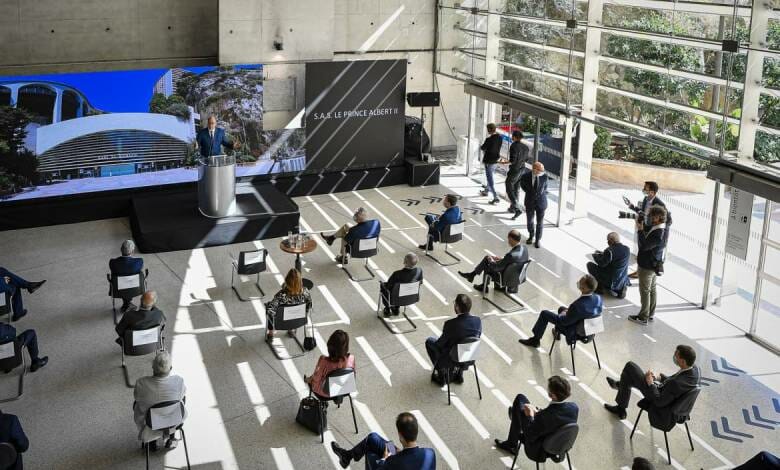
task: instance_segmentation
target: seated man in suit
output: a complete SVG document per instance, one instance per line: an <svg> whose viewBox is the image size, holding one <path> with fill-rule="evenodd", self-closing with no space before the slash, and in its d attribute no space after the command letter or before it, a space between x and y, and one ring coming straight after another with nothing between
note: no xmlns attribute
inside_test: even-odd
<svg viewBox="0 0 780 470"><path fill-rule="evenodd" d="M645 458L641 457L635 457L632 463L631 470L655 470L654 465L650 461Z"/></svg>
<svg viewBox="0 0 780 470"><path fill-rule="evenodd" d="M441 336L437 338L433 336L426 339L425 345L430 360L433 365L432 381L440 385L444 385L444 371L451 366L448 356L450 349L466 338L471 337L480 337L482 331L480 318L469 313L472 306L471 298L465 294L457 294L454 304L454 309L456 317L448 320L444 323ZM463 383L462 371L455 369L453 373L453 383Z"/></svg>
<svg viewBox="0 0 780 470"><path fill-rule="evenodd" d="M15 327L10 324L0 322L0 343L6 343L11 341L18 340L22 345L26 346L31 360L30 368L30 372L34 372L43 367L48 363L48 356L39 357L39 351L36 331L32 329L27 329L17 336ZM11 371L2 371L6 373Z"/></svg>
<svg viewBox="0 0 780 470"><path fill-rule="evenodd" d="M134 390L134 401L133 405L134 419L139 432L139 440L150 443L150 450L154 451L158 449L158 440L166 438L165 447L171 449L177 447L177 441L171 429L161 430L154 430L146 425L145 417L148 409L157 404L168 401L183 401L187 392L182 377L171 373L172 369L172 361L169 353L164 351L158 353L152 362L153 376L140 377L136 382Z"/></svg>
<svg viewBox="0 0 780 470"><path fill-rule="evenodd" d="M607 242L608 246L603 252L597 251L592 255L594 262L588 262L586 266L589 273L595 277L599 284L599 288L618 298L625 298L627 288L629 283L628 274L628 268L630 260L630 249L621 243L619 235L615 232L610 232L607 236Z"/></svg>
<svg viewBox="0 0 780 470"><path fill-rule="evenodd" d="M23 429L17 416L12 414L7 414L0 412L0 442L12 444L17 453L17 459L10 466L5 468L9 470L23 470L23 459L21 454L27 451L29 446L29 441Z"/></svg>
<svg viewBox="0 0 780 470"><path fill-rule="evenodd" d="M331 235L325 235L323 231L321 235L328 245L332 245L337 238L342 239L340 255L336 257L336 262L340 264L345 264L349 261L346 252L346 246L355 240L375 238L380 234L381 227L379 221L375 219L368 219L368 213L364 208L360 207L353 215L353 219L356 225L352 226L345 224Z"/></svg>
<svg viewBox="0 0 780 470"><path fill-rule="evenodd" d="M417 420L413 414L406 412L397 415L396 424L399 439L404 449L398 449L394 443L384 439L376 433L371 433L350 450L341 448L334 440L331 444L332 451L338 456L341 468L347 468L352 460L358 461L365 456L366 460L365 465L366 470L382 469L391 470L405 470L409 469L422 470L436 470L436 456L433 449L420 447L416 443L419 430Z"/></svg>
<svg viewBox="0 0 780 470"><path fill-rule="evenodd" d="M429 214L425 215L425 221L428 225L427 242L418 246L421 249L427 249L427 251L433 251L433 241L440 241L442 233L446 226L458 223L462 220L461 209L457 206L458 198L452 194L447 194L443 200L443 204L446 210L439 216Z"/></svg>
<svg viewBox="0 0 780 470"><path fill-rule="evenodd" d="M391 309L388 304L389 297L393 289L396 284L402 284L406 283L419 282L423 280L423 272L421 268L417 267L418 259L417 255L410 252L405 255L404 260L404 268L400 270L393 272L386 282L380 284L380 288L382 300L384 307L384 316L387 317L391 315ZM392 307L392 315L399 315L399 307Z"/></svg>
<svg viewBox="0 0 780 470"><path fill-rule="evenodd" d="M507 236L507 242L511 249L503 257L493 256L485 256L479 264L470 272L466 272L458 271L459 275L472 282L476 276L486 272L489 276L496 284L496 290L502 290L504 286L498 286L498 273L503 273L508 266L515 263L524 263L528 261L529 257L527 249L521 243L521 235L518 230L512 229ZM474 288L480 291L484 290L489 291L483 284L475 284ZM489 278L484 281L490 283Z"/></svg>
<svg viewBox="0 0 780 470"><path fill-rule="evenodd" d="M121 345L124 335L127 330L142 330L151 328L161 324L164 329L166 318L164 313L155 306L157 299L157 295L155 291L146 291L142 297L141 302L141 308L138 310L130 310L125 313L115 328L118 337L115 342Z"/></svg>
<svg viewBox="0 0 780 470"><path fill-rule="evenodd" d="M593 275L585 274L577 281L577 287L582 295L568 307L560 306L557 314L547 310L541 312L532 330L533 336L527 339L519 339L520 344L537 348L549 322L555 325L554 335L563 334L569 344L576 339L576 330L578 322L584 319L597 317L601 314L603 307L603 299L595 293L597 282Z"/></svg>
<svg viewBox="0 0 780 470"><path fill-rule="evenodd" d="M23 308L22 290L25 289L31 294L41 287L47 280L32 282L26 280L4 268L0 266L0 295L5 295L6 293L10 296L13 313L12 320L15 322L27 314L27 310Z"/></svg>
<svg viewBox="0 0 780 470"><path fill-rule="evenodd" d="M650 403L651 407L648 411L651 421L666 422L670 423L673 419L670 408L676 399L698 386L700 381L700 372L698 366L694 365L696 358L695 350L691 347L686 345L678 345L673 356L674 363L679 368L676 373L668 377L663 374L656 375L651 369L644 373L638 365L630 361L623 368L619 382L607 376L607 381L610 387L617 390L616 405L603 404L607 410L622 419L626 418L626 411L631 394L631 388L637 388Z"/></svg>
<svg viewBox="0 0 780 470"><path fill-rule="evenodd" d="M509 410L511 422L507 440L503 441L495 438L495 446L512 454L516 454L520 444L526 445L526 454L530 457L540 457L544 456L543 442L545 438L565 425L578 422L578 407L575 403L566 401L571 393L571 386L567 380L557 375L549 378L547 387L548 395L551 401L547 407L543 409L533 406L525 395L518 394Z"/></svg>
<svg viewBox="0 0 780 470"><path fill-rule="evenodd" d="M135 251L135 243L128 239L123 242L121 246L121 256L110 260L109 265L112 278L116 276L128 276L140 273L143 269L144 264L142 258L136 258L132 256ZM132 297L128 298L122 298L123 302L120 310L123 314L131 307L135 308L131 301Z"/></svg>
<svg viewBox="0 0 780 470"><path fill-rule="evenodd" d="M735 470L780 470L780 458L779 458L767 451L762 451L746 462L734 469Z"/></svg>

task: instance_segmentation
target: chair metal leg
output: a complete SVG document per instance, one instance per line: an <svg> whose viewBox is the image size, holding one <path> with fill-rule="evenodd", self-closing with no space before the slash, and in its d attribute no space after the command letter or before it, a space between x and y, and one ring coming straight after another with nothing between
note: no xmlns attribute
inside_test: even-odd
<svg viewBox="0 0 780 470"><path fill-rule="evenodd" d="M630 435L630 440L632 439L637 427L639 421L642 414L644 410L640 409L640 410L635 422Z"/></svg>
<svg viewBox="0 0 780 470"><path fill-rule="evenodd" d="M27 370L27 365L26 363L24 347L23 346L21 351L22 359L22 371L19 377L18 386L18 395L5 399L0 400L0 403L5 403L17 400L23 395L24 382L24 378L26 374Z"/></svg>
<svg viewBox="0 0 780 470"><path fill-rule="evenodd" d="M191 470L190 462L189 458L188 451L186 436L183 430L183 427L180 427L180 429L185 450L185 456L187 464L187 470Z"/></svg>
<svg viewBox="0 0 780 470"><path fill-rule="evenodd" d="M536 469L539 470L539 462L536 462Z"/></svg>
<svg viewBox="0 0 780 470"><path fill-rule="evenodd" d="M515 465L518 457L519 455L520 446L518 446L517 451L515 454L514 458L511 465L510 470L514 470Z"/></svg>
<svg viewBox="0 0 780 470"><path fill-rule="evenodd" d="M572 465L570 459L569 453L567 452L566 454L567 462L569 469L570 470L572 470Z"/></svg>
<svg viewBox="0 0 780 470"><path fill-rule="evenodd" d="M125 383L128 388L134 388L135 384L131 381L129 375L129 371L125 361L124 348L125 347L121 346L121 350L122 358L121 365L123 372Z"/></svg>
<svg viewBox="0 0 780 470"><path fill-rule="evenodd" d="M477 384L478 394L481 401L482 399L482 397L480 385L478 376L477 367L475 363L474 365L474 369L476 384Z"/></svg>
<svg viewBox="0 0 780 470"><path fill-rule="evenodd" d="M572 369L572 373L575 377L576 375L576 368L575 361L574 352L576 345L576 341L575 344L571 345L570 348L571 355Z"/></svg>
<svg viewBox="0 0 780 470"><path fill-rule="evenodd" d="M379 296L377 304L377 316L383 323L388 330L393 334L404 334L412 332L417 330L416 324L407 316L406 311L406 306L404 306L403 312L403 316L412 328L407 330L401 330L394 325L389 322L380 312L382 311L382 301L383 297L380 289ZM389 299L388 302L389 305Z"/></svg>
<svg viewBox="0 0 780 470"><path fill-rule="evenodd" d="M449 368L448 368L445 374L447 388L448 400L448 405L451 405L450 388L450 377Z"/></svg>
<svg viewBox="0 0 780 470"><path fill-rule="evenodd" d="M356 435L359 432L358 429L355 412L351 395L348 395L349 400L352 413L353 421L355 428Z"/></svg>
<svg viewBox="0 0 780 470"><path fill-rule="evenodd" d="M505 307L499 304L491 299L487 297L487 274L483 272L483 286L482 299L486 301L504 313L511 313L519 311L523 309L524 305L519 301L510 295L504 290L503 294L516 305L520 307L520 309L510 307L510 308Z"/></svg>
<svg viewBox="0 0 780 470"><path fill-rule="evenodd" d="M595 354L596 355L597 363L599 370L601 370L601 367L600 360L596 344L595 335L592 340Z"/></svg>
<svg viewBox="0 0 780 470"><path fill-rule="evenodd" d="M353 275L346 266L345 264L342 264L342 268L347 274L350 279L355 282L363 282L372 280L376 278L376 276L369 266L368 263L369 258L365 258L364 269L369 273L370 277L361 278L357 278L353 276Z"/></svg>
<svg viewBox="0 0 780 470"><path fill-rule="evenodd" d="M149 443L144 443L146 458L146 470L149 470L149 455L150 451L149 447Z"/></svg>
<svg viewBox="0 0 780 470"><path fill-rule="evenodd" d="M426 249L425 255L433 260L441 266L445 267L457 265L461 262L461 259L452 253L448 251L448 245L449 244L445 243L444 253L456 261L454 262L448 262L450 263L443 262L432 255L427 249L427 244Z"/></svg>
<svg viewBox="0 0 780 470"><path fill-rule="evenodd" d="M112 295L112 306L113 320L115 325L118 325L119 321L118 319L117 312L115 304L115 299Z"/></svg>
<svg viewBox="0 0 780 470"><path fill-rule="evenodd" d="M243 297L239 291L235 283L235 277L237 276L240 282L241 278L237 274L235 265L233 265L231 269L231 289L233 290L240 301L245 302L253 300L259 300L266 296L259 283L260 273L257 273L257 277L255 285L260 293L260 297Z"/></svg>
<svg viewBox="0 0 780 470"><path fill-rule="evenodd" d="M274 355L277 359L282 360L290 359L300 357L306 354L306 350L296 334L293 338L295 342L298 346L301 352L297 354L288 354L286 357L281 355L277 349L272 343L272 340L265 340Z"/></svg>
<svg viewBox="0 0 780 470"><path fill-rule="evenodd" d="M668 463L670 466L672 462L671 460L671 457L668 440L667 432L664 432L664 436L667 453Z"/></svg>
<svg viewBox="0 0 780 470"><path fill-rule="evenodd" d="M323 403L318 400L318 421L321 437L321 442L324 443L324 416Z"/></svg>
<svg viewBox="0 0 780 470"><path fill-rule="evenodd" d="M687 422L687 420L684 424L691 448L692 452L694 450L694 446L692 441L691 436Z"/></svg>
<svg viewBox="0 0 780 470"><path fill-rule="evenodd" d="M557 336L555 335L553 335L553 341L549 349L548 355L551 356L553 349L557 340Z"/></svg>

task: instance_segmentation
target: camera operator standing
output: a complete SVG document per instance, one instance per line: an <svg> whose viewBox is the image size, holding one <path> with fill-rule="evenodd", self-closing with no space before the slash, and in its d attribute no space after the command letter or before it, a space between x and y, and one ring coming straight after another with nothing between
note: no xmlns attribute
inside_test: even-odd
<svg viewBox="0 0 780 470"><path fill-rule="evenodd" d="M632 204L624 195L624 201L630 210L636 213L636 217L644 218L644 224L650 226L652 225L648 215L648 211L651 206L660 206L667 210L666 220L664 234L664 247L667 244L670 231L670 226L672 222L671 214L663 201L657 195L659 187L656 181L645 181L643 189L644 198L636 205ZM636 271L629 274L629 278L634 279L638 278L638 272ZM627 218L631 215L623 215L627 213L621 212L620 218ZM662 258L665 258L665 250Z"/></svg>
<svg viewBox="0 0 780 470"><path fill-rule="evenodd" d="M648 321L653 321L656 305L656 276L663 274L663 259L666 242L665 227L667 220L667 211L663 206L653 205L644 213L651 223L647 226L642 218L637 217L636 224L638 239L638 253L637 257L639 286L641 306L639 313L628 317L630 321L643 325L647 325Z"/></svg>

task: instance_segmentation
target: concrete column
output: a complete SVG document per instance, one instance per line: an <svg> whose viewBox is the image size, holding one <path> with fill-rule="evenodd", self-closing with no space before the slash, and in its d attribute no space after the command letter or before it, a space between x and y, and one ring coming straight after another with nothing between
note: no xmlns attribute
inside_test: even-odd
<svg viewBox="0 0 780 470"><path fill-rule="evenodd" d="M767 54L761 50L767 47L766 41L767 37L768 23L771 13L770 2L753 2L753 7L751 11L750 48L747 53L746 75L745 76L739 135L737 151L738 157L752 160L755 146L755 139L759 121L759 104L764 60ZM728 95L734 90L727 90Z"/></svg>

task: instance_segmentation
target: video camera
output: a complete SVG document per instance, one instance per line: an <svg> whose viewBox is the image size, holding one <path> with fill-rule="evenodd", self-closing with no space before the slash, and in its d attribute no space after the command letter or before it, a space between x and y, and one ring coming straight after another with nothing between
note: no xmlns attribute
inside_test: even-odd
<svg viewBox="0 0 780 470"><path fill-rule="evenodd" d="M628 207L633 209L630 211L619 211L618 216L619 219L631 219L635 220L637 219L644 220L645 216L644 211L639 210L635 210L632 208L631 201L625 196L623 196L623 201Z"/></svg>

